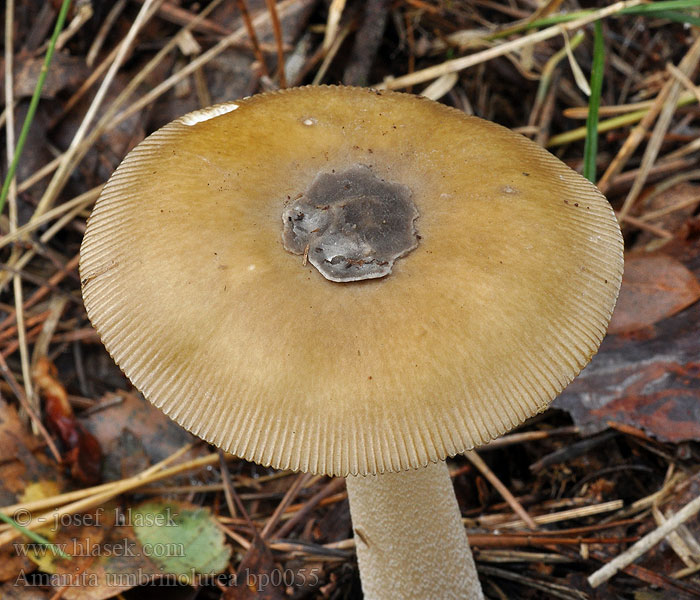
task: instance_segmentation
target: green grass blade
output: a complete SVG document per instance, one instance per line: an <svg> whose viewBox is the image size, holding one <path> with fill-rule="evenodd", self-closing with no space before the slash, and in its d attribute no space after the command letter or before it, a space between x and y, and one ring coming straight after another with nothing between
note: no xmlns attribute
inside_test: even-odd
<svg viewBox="0 0 700 600"><path fill-rule="evenodd" d="M56 555L66 559L70 558L72 557L57 546L51 543L44 537L16 523L13 519L1 512L0 513L0 519L12 527L19 531L24 535L35 542L44 545Z"/></svg>
<svg viewBox="0 0 700 600"><path fill-rule="evenodd" d="M631 14L638 15L653 14L662 11L666 11L681 10L700 7L700 0L663 0L626 8L624 8L617 14Z"/></svg>
<svg viewBox="0 0 700 600"><path fill-rule="evenodd" d="M598 117L604 72L605 50L603 40L602 26L600 21L595 21L594 26L594 39L593 60L590 83L591 92L586 127L587 132L584 150L584 159L583 174L590 182L596 183L596 163L598 140Z"/></svg>
<svg viewBox="0 0 700 600"><path fill-rule="evenodd" d="M42 68L30 102L29 108L20 133L14 155L0 193L0 213L2 213L7 196L9 192L10 184L13 178L27 138L29 130L39 103L41 91L43 87L54 52L57 39L64 25L70 4L70 0L63 0L53 33L48 46Z"/></svg>
<svg viewBox="0 0 700 600"><path fill-rule="evenodd" d="M700 8L700 0L664 0L622 9L613 16L618 17L622 15L636 15L660 18L666 18L670 20L679 21L684 17L684 22L694 23L696 16L680 12L687 9ZM522 29L531 29L544 27L567 22L590 15L595 11L589 9L556 14L533 21L523 26Z"/></svg>
<svg viewBox="0 0 700 600"><path fill-rule="evenodd" d="M700 26L700 17L683 12L675 11L662 11L653 15L657 18L664 19L675 22L697 26Z"/></svg>

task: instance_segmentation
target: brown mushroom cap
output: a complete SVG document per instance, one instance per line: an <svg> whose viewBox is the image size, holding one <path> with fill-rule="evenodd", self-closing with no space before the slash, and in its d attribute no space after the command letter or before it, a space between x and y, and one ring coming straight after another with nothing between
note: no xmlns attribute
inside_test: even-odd
<svg viewBox="0 0 700 600"><path fill-rule="evenodd" d="M343 87L307 87L266 94L192 113L160 129L131 152L108 182L91 215L81 251L81 276L88 315L115 361L144 395L189 431L236 455L265 465L337 475L374 473L418 467L489 441L545 408L591 359L603 338L619 289L622 271L622 239L611 206L594 186L533 142L502 127L416 96ZM308 189L318 174L344 171L363 164L382 180L409 187L420 217L414 222L421 242L397 262L386 278L335 284L283 246L281 217L288 204Z"/></svg>

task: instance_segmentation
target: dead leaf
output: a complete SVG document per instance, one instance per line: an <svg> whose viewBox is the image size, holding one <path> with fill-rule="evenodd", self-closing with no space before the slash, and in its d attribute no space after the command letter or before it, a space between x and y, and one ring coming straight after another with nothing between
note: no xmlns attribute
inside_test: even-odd
<svg viewBox="0 0 700 600"><path fill-rule="evenodd" d="M0 505L5 506L32 499L42 495L56 493L64 489L64 482L56 470L54 462L47 458L41 449L42 444L27 431L19 418L15 409L0 399ZM13 542L0 547L0 581L14 581L20 572L31 573L37 567L28 557L18 554ZM16 515L21 518L27 515Z"/></svg>
<svg viewBox="0 0 700 600"><path fill-rule="evenodd" d="M51 67L47 73L44 85L41 91L41 98L53 98L58 93L67 89L72 90L78 88L89 74L89 70L81 57L74 57L62 52L58 52L53 56ZM17 59L14 92L17 98L32 96L44 62L44 56L19 55Z"/></svg>
<svg viewBox="0 0 700 600"><path fill-rule="evenodd" d="M110 452L105 456L106 468L111 474L119 477L133 473L124 472L125 465L133 461L134 453L145 454L152 464L161 461L187 444L196 442L197 438L178 425L141 396L119 390L118 394L108 394L101 399L89 416L82 420L85 426ZM185 458L195 458L205 451L202 447L188 452ZM143 463L139 461L133 468L140 470ZM105 408L100 410L100 404L104 404Z"/></svg>
<svg viewBox="0 0 700 600"><path fill-rule="evenodd" d="M637 427L663 441L676 442L700 439L700 307L700 303L696 303L687 309L658 323L644 339L630 336L610 336L604 340L599 352L582 372L555 401L553 406L568 411L578 426L590 433L604 429L611 420Z"/></svg>
<svg viewBox="0 0 700 600"><path fill-rule="evenodd" d="M272 553L266 543L259 535L255 535L251 545L238 568L235 579L235 585L228 586L222 597L225 600L281 600L285 598L284 587L280 584L283 580L281 570L274 560Z"/></svg>
<svg viewBox="0 0 700 600"><path fill-rule="evenodd" d="M68 600L101 600L114 597L129 589L141 585L147 585L162 575L161 571L142 550L131 527L115 526L108 531L99 546L93 550L96 556L83 573L91 584L67 587L62 597Z"/></svg>
<svg viewBox="0 0 700 600"><path fill-rule="evenodd" d="M38 587L31 587L23 585L21 581L9 581L0 587L0 597L3 600L47 600L54 594L46 590Z"/></svg>
<svg viewBox="0 0 700 600"><path fill-rule="evenodd" d="M68 450L63 458L71 467L71 474L77 480L87 484L93 484L99 481L102 455L100 444L94 436L84 428L75 416L69 402L66 390L56 378L56 367L45 357L39 357L33 373L37 387L44 398L47 423L50 429L57 433Z"/></svg>
<svg viewBox="0 0 700 600"><path fill-rule="evenodd" d="M651 326L663 319L675 314L697 301L700 296L700 284L692 272L676 259L664 254L628 256L625 261L625 268L620 295L607 333L627 333Z"/></svg>
<svg viewBox="0 0 700 600"><path fill-rule="evenodd" d="M678 441L700 439L700 363L691 363L683 365L658 362L638 372L638 380L634 388L641 390L652 387L660 381L664 382L664 389L644 393L630 394L613 401L598 409L592 411L592 414L601 418L623 423L630 423L665 440ZM674 388L673 383L680 380L692 383L684 393Z"/></svg>

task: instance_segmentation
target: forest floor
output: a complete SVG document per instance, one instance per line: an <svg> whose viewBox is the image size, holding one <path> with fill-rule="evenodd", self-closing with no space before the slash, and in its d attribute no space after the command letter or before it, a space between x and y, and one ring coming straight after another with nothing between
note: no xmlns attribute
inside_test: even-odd
<svg viewBox="0 0 700 600"><path fill-rule="evenodd" d="M81 297L78 257L87 217L102 187L124 156L149 133L191 110L269 90L313 83L369 86L419 94L498 123L531 138L598 185L615 209L625 237L626 267L618 306L599 354L549 410L475 452L448 461L485 594L492 599L530 598L673 600L700 598L700 522L694 502L700 495L700 137L700 2L696 0L589 2L570 0L213 0L129 0L72 2L56 39L62 0L5 0L1 128L9 158L20 140L25 144L10 187L6 159L1 160L4 189L0 227L0 511L15 522L0 523L0 598L358 598L362 597L344 481L265 468L218 452L171 422L136 391L107 354L87 318ZM591 587L587 578L678 514L682 524ZM37 104L32 105L47 51L56 45ZM151 526L178 514L177 531ZM25 136L19 133L28 114L32 125Z"/></svg>

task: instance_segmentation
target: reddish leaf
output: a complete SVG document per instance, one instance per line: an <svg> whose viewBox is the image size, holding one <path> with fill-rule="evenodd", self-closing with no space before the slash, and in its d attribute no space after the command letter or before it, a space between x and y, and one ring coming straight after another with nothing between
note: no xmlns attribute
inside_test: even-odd
<svg viewBox="0 0 700 600"><path fill-rule="evenodd" d="M67 396L66 390L56 378L56 368L47 358L41 357L37 362L34 372L34 376L36 384L44 398L47 423L50 429L56 433L67 448L65 458L71 468L71 473L74 478L86 484L91 484L99 481L102 453L98 440L82 426L75 417Z"/></svg>
<svg viewBox="0 0 700 600"><path fill-rule="evenodd" d="M651 364L638 373L636 384L625 390L631 393L611 402L598 409L591 411L592 415L623 423L633 422L636 426L646 431L652 432L658 437L676 442L685 440L700 439L700 363L690 363L683 365L659 362ZM688 387L682 392L672 384L676 381L683 381ZM659 380L663 380L665 389L650 391Z"/></svg>
<svg viewBox="0 0 700 600"><path fill-rule="evenodd" d="M677 442L700 438L700 308L700 302L646 330L643 335L608 336L604 341L599 352L579 376L555 401L554 406L569 411L576 424L591 432L605 428L610 421L630 425L664 441ZM694 272L700 274L700 255L688 257L688 263Z"/></svg>
<svg viewBox="0 0 700 600"><path fill-rule="evenodd" d="M626 257L624 274L619 299L608 332L613 333L625 333L648 327L688 307L700 298L700 284L691 271L674 258L663 254L632 256Z"/></svg>

